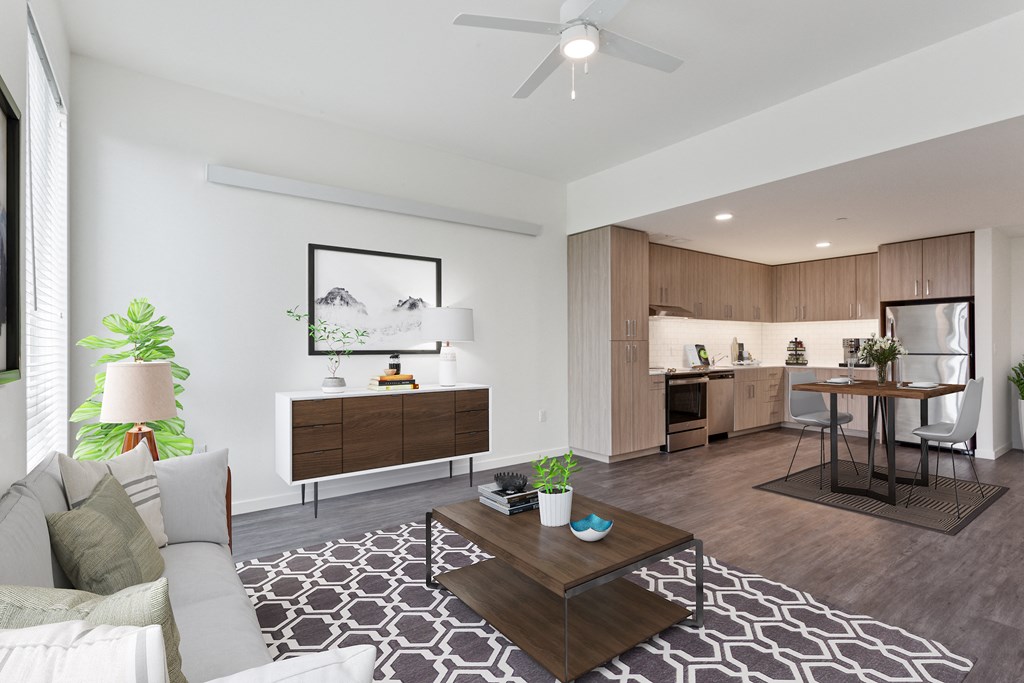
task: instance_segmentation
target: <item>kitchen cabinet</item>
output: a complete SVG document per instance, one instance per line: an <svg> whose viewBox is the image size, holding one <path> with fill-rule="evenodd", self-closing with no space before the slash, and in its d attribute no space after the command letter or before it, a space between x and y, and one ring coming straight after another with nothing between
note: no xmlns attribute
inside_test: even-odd
<svg viewBox="0 0 1024 683"><path fill-rule="evenodd" d="M651 304L682 306L682 281L683 273L679 265L680 260L678 256L679 249L659 244L649 244L649 300Z"/></svg>
<svg viewBox="0 0 1024 683"><path fill-rule="evenodd" d="M734 392L734 430L738 432L783 422L783 388L784 368L739 368L735 369Z"/></svg>
<svg viewBox="0 0 1024 683"><path fill-rule="evenodd" d="M859 255L854 257L856 272L856 318L864 320L878 319L880 314L878 280L878 268L879 258L877 253Z"/></svg>
<svg viewBox="0 0 1024 683"><path fill-rule="evenodd" d="M879 274L879 292L881 301L921 300L973 296L973 232L955 235L889 244L880 245L878 266Z"/></svg>
<svg viewBox="0 0 1024 683"><path fill-rule="evenodd" d="M646 406L641 408L641 419L645 422L638 429L639 439L638 444L638 450L664 446L666 435L666 378L664 374L648 375L647 379Z"/></svg>
<svg viewBox="0 0 1024 683"><path fill-rule="evenodd" d="M610 457L658 448L664 437L664 399L655 407L649 372L649 347L647 329L649 298L652 293L660 295L656 285L651 287L648 261L651 253L646 233L611 226L569 236L568 244L569 358L569 445L583 454ZM662 411L660 419L651 412Z"/></svg>
<svg viewBox="0 0 1024 683"><path fill-rule="evenodd" d="M857 266L856 257L830 259L825 261L824 284L824 314L821 320L841 320L856 319L857 301Z"/></svg>
<svg viewBox="0 0 1024 683"><path fill-rule="evenodd" d="M691 311L695 318L719 320L771 321L774 304L771 267L760 264L651 243L649 247L649 301L653 304L677 306Z"/></svg>
<svg viewBox="0 0 1024 683"><path fill-rule="evenodd" d="M825 293L829 268L827 260L800 262L800 320L807 321L813 321L826 320Z"/></svg>
<svg viewBox="0 0 1024 683"><path fill-rule="evenodd" d="M773 270L775 297L775 306L774 317L776 322L792 322L801 320L801 296L800 263L775 266Z"/></svg>

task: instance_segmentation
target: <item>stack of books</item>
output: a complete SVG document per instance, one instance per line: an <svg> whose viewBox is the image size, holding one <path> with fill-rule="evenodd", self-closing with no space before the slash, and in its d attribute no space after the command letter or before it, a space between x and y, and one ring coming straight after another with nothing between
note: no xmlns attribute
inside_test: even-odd
<svg viewBox="0 0 1024 683"><path fill-rule="evenodd" d="M374 391L394 391L418 389L419 385L416 383L412 374L397 374L393 375L384 375L371 378L368 389Z"/></svg>
<svg viewBox="0 0 1024 683"><path fill-rule="evenodd" d="M506 515L511 515L536 509L539 505L537 488L520 492L507 492L503 490L495 482L478 486L479 500L482 504Z"/></svg>

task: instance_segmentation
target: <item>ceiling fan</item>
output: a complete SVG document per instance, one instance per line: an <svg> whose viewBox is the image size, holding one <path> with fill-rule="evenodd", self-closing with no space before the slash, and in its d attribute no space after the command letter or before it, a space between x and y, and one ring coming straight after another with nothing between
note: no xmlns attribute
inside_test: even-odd
<svg viewBox="0 0 1024 683"><path fill-rule="evenodd" d="M560 23L468 14L458 14L453 23L458 25L560 36L559 42L514 94L514 98L526 98L566 60L581 61L598 52L670 73L683 64L681 59L600 27L610 21L630 0L565 0L560 8Z"/></svg>

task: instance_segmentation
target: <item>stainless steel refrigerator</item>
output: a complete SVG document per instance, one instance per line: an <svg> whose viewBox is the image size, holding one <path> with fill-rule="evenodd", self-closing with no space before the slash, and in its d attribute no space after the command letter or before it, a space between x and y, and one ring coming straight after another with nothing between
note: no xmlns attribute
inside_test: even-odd
<svg viewBox="0 0 1024 683"><path fill-rule="evenodd" d="M920 381L963 384L973 376L973 323L971 315L971 304L967 302L891 306L886 308L886 333L897 335L909 353L900 360L900 379L905 382ZM920 425L920 402L915 400L897 399L895 427L897 441L918 444L921 440L911 432ZM929 399L929 422L955 422L962 393Z"/></svg>

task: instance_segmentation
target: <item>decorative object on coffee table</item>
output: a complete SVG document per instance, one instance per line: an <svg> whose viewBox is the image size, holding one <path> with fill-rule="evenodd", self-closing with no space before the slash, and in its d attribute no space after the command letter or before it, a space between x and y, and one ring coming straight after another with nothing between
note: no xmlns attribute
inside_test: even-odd
<svg viewBox="0 0 1024 683"><path fill-rule="evenodd" d="M560 458L546 456L534 462L535 478L534 484L538 490L541 525L555 527L567 525L570 520L572 504L572 488L570 484L570 476L579 469L580 465L571 449Z"/></svg>
<svg viewBox="0 0 1024 683"><path fill-rule="evenodd" d="M574 535L578 539L588 542L594 542L602 540L611 530L613 522L609 520L605 520L592 513L586 517L570 523L570 527Z"/></svg>
<svg viewBox="0 0 1024 683"><path fill-rule="evenodd" d="M154 460L159 459L157 444L153 429L146 424L175 418L177 414L171 364L165 361L139 362L133 360L107 364L100 422L114 424L135 423L125 434L122 445L122 453L132 450L141 442L145 441Z"/></svg>
<svg viewBox="0 0 1024 683"><path fill-rule="evenodd" d="M528 484L528 477L520 473L512 472L500 472L494 475L494 480L501 490L510 493L516 493L525 491Z"/></svg>
<svg viewBox="0 0 1024 683"><path fill-rule="evenodd" d="M294 320L306 323L308 334L313 343L323 345L328 356L328 369L330 375L324 378L321 388L324 393L341 393L345 391L346 385L345 379L336 375L342 356L349 356L354 351L350 347L355 344L361 345L365 344L368 334L365 330L357 329L347 330L340 325L332 323L320 318L311 319L308 313L299 313L297 305L285 313Z"/></svg>

